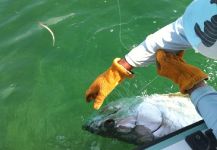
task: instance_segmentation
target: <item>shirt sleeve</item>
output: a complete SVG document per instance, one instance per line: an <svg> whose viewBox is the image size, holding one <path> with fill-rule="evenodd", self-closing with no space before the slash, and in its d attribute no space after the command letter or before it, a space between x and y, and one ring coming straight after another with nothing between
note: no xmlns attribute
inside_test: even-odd
<svg viewBox="0 0 217 150"><path fill-rule="evenodd" d="M174 22L162 28L156 32L147 36L145 40L140 44L136 47L131 50L126 56L125 54L125 58L129 64L135 67L142 67L146 66L151 63L155 62L155 54L158 49L163 49L169 52L175 52L175 53L181 50L183 50L187 48L191 48L191 46L186 37L184 33L182 20L182 16Z"/></svg>
<svg viewBox="0 0 217 150"><path fill-rule="evenodd" d="M192 92L191 97L190 95L192 103L194 104L197 110L201 116L204 120L206 124L208 127L209 128L213 129L213 132L217 138L217 93L215 89L210 86L204 86L199 88L198 88Z"/></svg>

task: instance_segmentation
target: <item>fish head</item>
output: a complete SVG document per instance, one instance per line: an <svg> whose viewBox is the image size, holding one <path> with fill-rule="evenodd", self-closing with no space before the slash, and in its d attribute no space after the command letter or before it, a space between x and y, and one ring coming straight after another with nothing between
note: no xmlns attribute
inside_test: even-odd
<svg viewBox="0 0 217 150"><path fill-rule="evenodd" d="M149 143L154 140L154 136L153 132L159 127L162 121L161 114L158 109L148 103L144 103L144 99L138 98L125 98L112 102L105 106L100 110L94 113L86 122L83 126L83 129L88 131L94 134L100 135L104 137L116 138L120 140L135 144L142 144ZM149 110L152 109L152 111Z"/></svg>

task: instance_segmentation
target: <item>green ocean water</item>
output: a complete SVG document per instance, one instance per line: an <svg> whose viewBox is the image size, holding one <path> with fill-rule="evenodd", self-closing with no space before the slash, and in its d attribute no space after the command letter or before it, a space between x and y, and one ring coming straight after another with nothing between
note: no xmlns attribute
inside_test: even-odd
<svg viewBox="0 0 217 150"><path fill-rule="evenodd" d="M134 47L144 40L146 36L173 21L183 13L185 8L191 1L189 0L163 0L153 1L139 0L135 1L129 0L68 0L64 1L52 0L40 0L36 1L30 0L0 0L0 150L110 150L131 149L136 146L112 139L104 138L89 133L82 130L81 127L90 114L94 112L92 105L85 102L84 93L95 77L109 67L113 59L117 57L122 57ZM157 77L155 65L154 64L144 68L138 68L134 70L136 77L126 81L115 89L107 99L105 103L119 98L136 96L145 94L177 92L178 88L170 81L161 77ZM188 62L197 66L207 72L210 76L209 84L217 88L216 81L217 66L215 61L207 59L191 50L186 51L185 58ZM51 34L44 28L39 25L40 22L48 26L53 32L55 36L55 43L53 47Z"/></svg>

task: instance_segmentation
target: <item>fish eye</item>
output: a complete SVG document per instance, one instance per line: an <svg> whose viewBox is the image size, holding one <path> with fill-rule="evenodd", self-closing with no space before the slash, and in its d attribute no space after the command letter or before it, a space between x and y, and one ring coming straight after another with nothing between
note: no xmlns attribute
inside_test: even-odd
<svg viewBox="0 0 217 150"><path fill-rule="evenodd" d="M110 128L108 129L114 128L115 124L115 121L113 119L109 119L104 122L104 127L106 128Z"/></svg>

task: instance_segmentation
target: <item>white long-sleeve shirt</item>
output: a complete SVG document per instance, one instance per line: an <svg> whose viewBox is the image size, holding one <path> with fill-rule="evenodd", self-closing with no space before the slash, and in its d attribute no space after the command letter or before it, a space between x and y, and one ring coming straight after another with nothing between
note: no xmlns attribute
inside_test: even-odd
<svg viewBox="0 0 217 150"><path fill-rule="evenodd" d="M158 49L163 49L170 52L176 52L188 48L192 48L199 52L205 56L212 58L217 58L217 51L216 53L217 44L216 39L217 41L217 24L216 26L217 18L217 0L194 0L187 8L183 16L179 18L174 22L162 28L156 32L148 36L141 44L130 51L125 57L128 63L135 67L139 67L146 66L151 63L155 61L155 54ZM203 12L202 9L206 9Z"/></svg>
<svg viewBox="0 0 217 150"><path fill-rule="evenodd" d="M162 28L156 32L147 36L147 38L139 45L133 49L126 55L125 56L126 61L131 65L135 67L141 67L146 66L151 63L155 62L155 54L158 49L163 49L169 52L176 52L181 50L185 50L187 48L191 48L191 46L189 42L188 42L184 32L183 25L182 17L180 17L174 22Z"/></svg>

